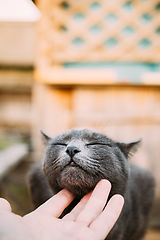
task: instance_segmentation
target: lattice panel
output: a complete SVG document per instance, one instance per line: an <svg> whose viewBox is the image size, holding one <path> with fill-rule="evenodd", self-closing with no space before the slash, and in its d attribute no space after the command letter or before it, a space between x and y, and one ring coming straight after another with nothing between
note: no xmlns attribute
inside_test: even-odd
<svg viewBox="0 0 160 240"><path fill-rule="evenodd" d="M122 0L53 0L39 0L38 4L42 14L42 19L39 26L40 42L40 56L45 59L49 65L62 63L65 62L79 62L83 61L87 62L108 61L143 61L156 62L160 61L160 0L134 0L130 1Z"/></svg>

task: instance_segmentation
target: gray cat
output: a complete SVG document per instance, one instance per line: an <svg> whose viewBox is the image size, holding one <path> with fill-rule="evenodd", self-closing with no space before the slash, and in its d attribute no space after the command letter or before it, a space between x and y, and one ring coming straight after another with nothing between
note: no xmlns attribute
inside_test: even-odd
<svg viewBox="0 0 160 240"><path fill-rule="evenodd" d="M64 188L66 188L76 196L75 200L64 211L61 217L71 210L83 196L92 190L101 179L107 179L111 182L112 186L109 198L115 194L120 194L124 196L125 202L122 212L118 220L106 239L109 240L140 240L144 235L147 225L149 214L153 200L154 194L154 180L150 173L135 166L130 166L128 162L128 158L136 149L141 140L134 141L129 143L123 143L114 141L103 134L88 129L80 130L73 129L53 139L42 132L46 142L46 149L44 159L43 168L39 165L34 166L30 174L30 189L33 202L35 207L39 206L54 194Z"/></svg>

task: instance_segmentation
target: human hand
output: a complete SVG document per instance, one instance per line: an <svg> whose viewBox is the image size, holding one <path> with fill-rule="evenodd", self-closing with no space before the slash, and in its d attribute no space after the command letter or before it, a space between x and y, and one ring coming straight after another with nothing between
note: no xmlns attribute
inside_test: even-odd
<svg viewBox="0 0 160 240"><path fill-rule="evenodd" d="M118 218L120 213L123 206L124 200L122 196L118 195L114 195L109 201L104 209L111 187L111 184L106 180L101 180L97 185L93 191L85 196L81 200L72 211L61 219L58 218L66 207L71 203L74 198L74 196L65 189L56 194L45 203L38 208L34 211L28 214L23 217L16 215L11 212L11 208L9 204L6 200L2 199L0 201L0 239L2 235L4 240L11 240L15 239L20 240L20 239L27 240L31 239L36 240L48 240L52 239L57 240L61 239L66 240L103 240L108 234L111 229Z"/></svg>

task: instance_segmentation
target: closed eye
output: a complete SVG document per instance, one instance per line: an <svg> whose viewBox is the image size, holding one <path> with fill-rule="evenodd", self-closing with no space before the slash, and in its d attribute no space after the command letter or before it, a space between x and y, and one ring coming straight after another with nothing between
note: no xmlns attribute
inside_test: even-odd
<svg viewBox="0 0 160 240"><path fill-rule="evenodd" d="M52 145L57 146L67 146L67 144L63 143L55 143Z"/></svg>
<svg viewBox="0 0 160 240"><path fill-rule="evenodd" d="M92 143L88 143L87 146L89 146L102 145L112 147L110 144L106 143L94 142L90 142Z"/></svg>

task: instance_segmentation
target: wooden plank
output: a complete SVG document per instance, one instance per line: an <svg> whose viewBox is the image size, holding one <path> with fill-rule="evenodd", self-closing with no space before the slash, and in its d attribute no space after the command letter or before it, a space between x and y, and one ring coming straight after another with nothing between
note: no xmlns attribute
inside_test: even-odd
<svg viewBox="0 0 160 240"><path fill-rule="evenodd" d="M160 86L160 72L147 72L141 75L139 75L137 81L131 81L129 75L128 77L124 77L119 74L114 67L110 68L107 69L103 68L98 69L94 68L68 69L58 66L60 67L51 67L39 69L34 70L34 77L36 81L42 83L46 84L59 85L93 85L97 86L102 85L110 85L117 84L115 85L128 84L132 84L136 85L141 84L152 86ZM132 80L132 75L133 73L131 72L131 78ZM125 66L124 68L124 74L125 72ZM126 65L126 69L127 71L127 67Z"/></svg>
<svg viewBox="0 0 160 240"><path fill-rule="evenodd" d="M109 70L101 69L103 70L94 69L66 69L62 67L52 67L54 68L36 69L34 73L34 77L37 82L48 84L69 85L101 85L112 84L116 82L117 78L117 74L113 70Z"/></svg>
<svg viewBox="0 0 160 240"><path fill-rule="evenodd" d="M135 124L160 124L160 101L159 88L155 87L153 88L139 87L125 86L121 87L115 86L107 86L109 87L90 88L78 87L74 90L73 95L73 115L75 119L76 124L90 123L91 124L100 124L103 120L103 124L109 122L116 125Z"/></svg>

